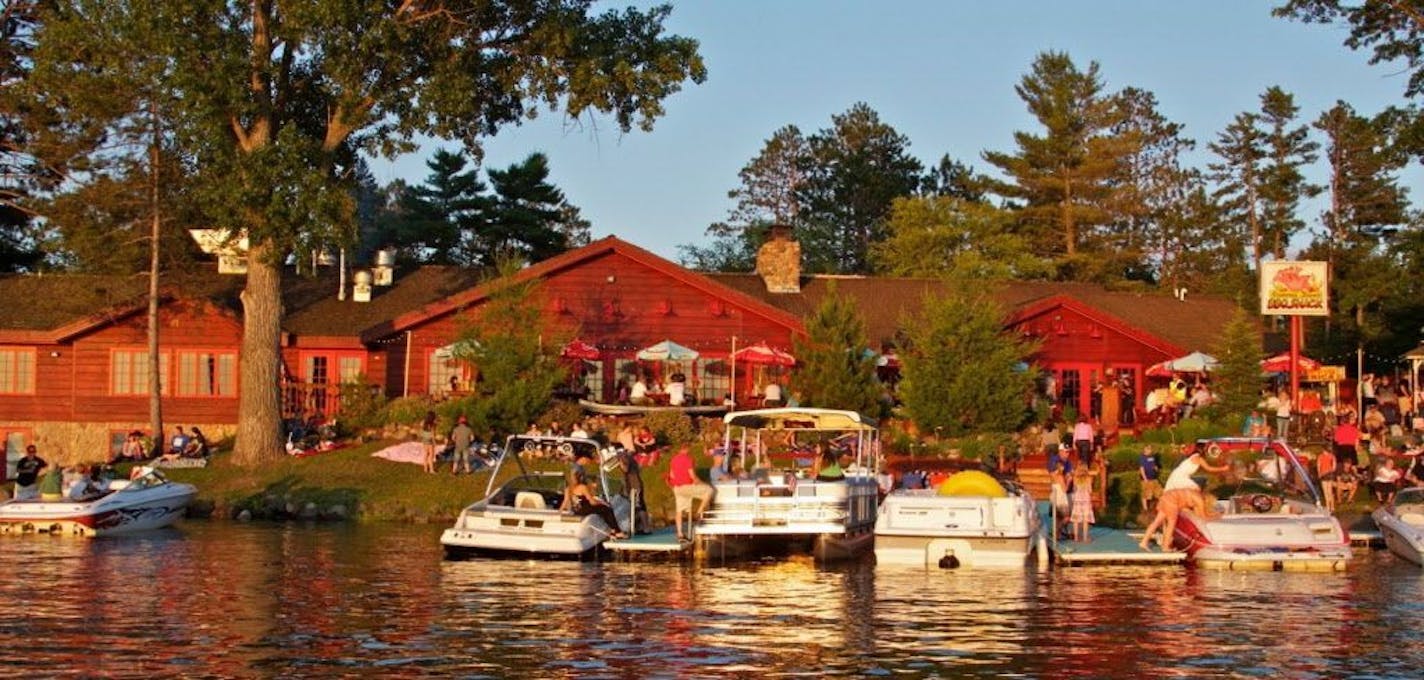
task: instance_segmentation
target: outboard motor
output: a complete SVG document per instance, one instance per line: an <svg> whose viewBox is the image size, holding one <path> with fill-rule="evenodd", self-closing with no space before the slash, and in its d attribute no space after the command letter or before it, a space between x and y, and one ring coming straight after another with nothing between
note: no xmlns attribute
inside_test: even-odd
<svg viewBox="0 0 1424 680"><path fill-rule="evenodd" d="M939 559L939 567L943 569L955 569L960 567L960 561L955 555L953 550L946 550L945 555Z"/></svg>

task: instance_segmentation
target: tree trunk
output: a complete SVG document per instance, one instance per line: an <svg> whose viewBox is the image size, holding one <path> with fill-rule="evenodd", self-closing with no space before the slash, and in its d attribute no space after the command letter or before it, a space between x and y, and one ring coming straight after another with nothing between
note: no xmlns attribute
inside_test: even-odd
<svg viewBox="0 0 1424 680"><path fill-rule="evenodd" d="M156 101L150 99L149 112L151 117L153 138L150 165L150 196L152 217L150 240L150 260L147 319L149 367L149 396L150 426L156 452L161 450L161 442L165 439L162 415L162 384L160 347L159 302L160 243L161 228L159 170L161 136Z"/></svg>
<svg viewBox="0 0 1424 680"><path fill-rule="evenodd" d="M153 169L152 190L153 212L150 239L150 261L147 320L149 371L149 396L150 426L156 449L160 449L160 444L164 439L164 426L162 418L162 388L159 311L160 230L161 223L158 205L157 152L154 152L155 162Z"/></svg>
<svg viewBox="0 0 1424 680"><path fill-rule="evenodd" d="M280 459L284 453L281 430L280 391L280 341L283 312L281 295L282 259L270 240L251 244L248 254L247 284L241 296L244 312L243 336L241 352L241 384L238 416L239 420L234 457L236 464L252 467Z"/></svg>

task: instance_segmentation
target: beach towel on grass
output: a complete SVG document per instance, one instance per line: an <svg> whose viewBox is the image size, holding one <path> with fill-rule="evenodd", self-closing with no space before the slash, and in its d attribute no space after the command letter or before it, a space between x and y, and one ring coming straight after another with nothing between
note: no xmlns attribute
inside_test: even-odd
<svg viewBox="0 0 1424 680"><path fill-rule="evenodd" d="M424 445L419 442L404 442L375 452L371 456L378 457L397 462L419 464L423 465L424 459Z"/></svg>

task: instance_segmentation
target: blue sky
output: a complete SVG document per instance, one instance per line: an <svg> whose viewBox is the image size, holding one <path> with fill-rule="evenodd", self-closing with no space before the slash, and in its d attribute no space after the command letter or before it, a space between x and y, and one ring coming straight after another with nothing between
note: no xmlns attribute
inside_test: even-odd
<svg viewBox="0 0 1424 680"><path fill-rule="evenodd" d="M911 142L910 152L928 165L946 153L987 173L983 150L1012 150L1014 130L1039 131L1013 90L1039 51L1067 51L1082 69L1095 60L1109 92L1131 85L1156 93L1163 114L1199 143L1193 164L1204 165L1210 156L1204 147L1238 112L1259 109L1258 95L1274 84L1294 94L1307 122L1341 99L1366 116L1402 101L1406 75L1398 65L1369 66L1366 54L1345 49L1343 27L1306 25L1269 16L1274 3L1250 0L1029 2L790 0L677 1L667 26L671 32L699 39L709 74L704 85L691 85L665 102L667 112L651 132L620 133L609 119L571 121L558 112L542 112L538 119L505 130L486 144L486 167L502 168L538 150L549 155L553 180L591 222L594 238L613 234L673 259L679 244L703 242L705 227L726 216L739 171L778 127L794 123L806 134L829 126L831 117L864 100ZM433 142L414 154L372 164L378 181L422 182Z"/></svg>

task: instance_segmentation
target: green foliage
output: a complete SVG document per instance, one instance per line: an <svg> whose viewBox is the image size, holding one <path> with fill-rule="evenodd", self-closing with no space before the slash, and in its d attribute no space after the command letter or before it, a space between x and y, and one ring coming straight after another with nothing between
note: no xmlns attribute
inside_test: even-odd
<svg viewBox="0 0 1424 680"><path fill-rule="evenodd" d="M657 437L659 442L673 446L689 445L697 440L697 434L696 427L691 417L684 413L672 412L655 412L649 414L644 418L644 422Z"/></svg>
<svg viewBox="0 0 1424 680"><path fill-rule="evenodd" d="M880 387L875 375L874 357L870 352L863 320L849 300L839 295L832 284L824 299L810 317L805 320L807 336L794 338L795 352L799 362L795 379L795 391L800 394L801 405L835 409L851 410L876 417L881 415Z"/></svg>
<svg viewBox="0 0 1424 680"><path fill-rule="evenodd" d="M878 113L862 102L856 104L843 114L832 116L832 127L818 132L807 139L810 159L800 197L807 213L800 216L805 227L799 229L807 266L812 271L839 273L870 273L870 247L886 238L885 219L895 198L913 194L921 182L922 164L908 153L909 139L880 120Z"/></svg>
<svg viewBox="0 0 1424 680"><path fill-rule="evenodd" d="M459 154L439 149L427 163L431 173L422 186L408 187L398 180L388 190L394 201L383 213L384 243L398 247L423 262L493 268L501 257L517 256L532 260L544 259L588 240L588 223L578 216L580 211L566 201L562 191L548 182L549 168L547 157L541 153L530 154L524 161L488 173L494 194L487 194L485 184L478 178L478 168L465 171L467 160Z"/></svg>
<svg viewBox="0 0 1424 680"><path fill-rule="evenodd" d="M500 256L516 256L532 261L542 260L567 250L572 245L588 243L588 223L579 216L579 210L568 203L562 191L547 181L550 171L547 157L542 153L532 153L522 162L513 164L503 170L490 170L489 175L495 194L491 214L478 236L484 262L492 263Z"/></svg>
<svg viewBox="0 0 1424 680"><path fill-rule="evenodd" d="M1080 70L1065 52L1041 52L1036 58L1029 74L1024 76L1015 90L1044 129L1042 136L1024 132L1016 132L1017 152L986 152L983 157L1009 177L993 186L996 193L1023 203L1019 218L1035 238L1034 246L1037 253L1052 256L1077 254L1080 245L1094 243L1114 217L1113 204L1117 197L1126 160L1142 144L1135 130L1120 127L1124 113L1116 101L1104 93L1097 62L1091 63L1086 71Z"/></svg>
<svg viewBox="0 0 1424 680"><path fill-rule="evenodd" d="M412 396L393 399L386 403L381 413L381 423L387 425L399 425L414 426L419 424L424 418L427 413L435 408L435 403L426 396Z"/></svg>
<svg viewBox="0 0 1424 680"><path fill-rule="evenodd" d="M790 225L802 247L804 267L811 272L869 273L871 248L886 238L885 220L894 199L913 194L923 183L921 163L908 153L909 140L879 119L878 114L865 103L857 103L843 114L832 116L832 126L805 137L797 127L789 125L776 131L758 155L740 171L741 186L728 193L737 202L726 221L711 225L707 231L712 244L680 246L682 262L697 268L727 271L749 269L769 225Z"/></svg>
<svg viewBox="0 0 1424 680"><path fill-rule="evenodd" d="M163 94L164 132L189 165L190 196L211 225L250 240L245 319L251 341L243 343L237 458L253 466L282 456L276 420L277 335L280 331L282 265L287 259L354 242L356 219L353 197L358 151L390 156L410 150L418 136L459 140L467 151L477 152L483 138L535 114L544 106L561 108L571 119L601 111L611 116L620 130L648 129L664 111L661 100L706 77L696 40L663 33L669 6L594 12L594 0L509 0L431 8L421 4L321 1L287 3L174 0L163 2L74 0L43 4L34 68L72 77L52 80L63 91L40 90L36 110L74 115L73 127L94 139L143 108L130 105L81 109L67 104L87 92ZM521 409L495 405L502 418Z"/></svg>
<svg viewBox="0 0 1424 680"><path fill-rule="evenodd" d="M420 186L408 187L401 183L393 187L395 204L385 217L387 236L384 240L420 261L438 264L472 264L478 260L473 251L471 240L489 208L489 199L484 194L485 186L478 176L478 168L466 171L467 160L461 155L440 149L425 163L431 172Z"/></svg>
<svg viewBox="0 0 1424 680"><path fill-rule="evenodd" d="M1259 401L1262 382L1260 362L1263 358L1260 331L1257 321L1249 316L1244 310L1238 309L1232 319L1222 330L1218 346L1212 351L1221 364L1212 377L1212 389L1226 422L1239 424Z"/></svg>
<svg viewBox="0 0 1424 680"><path fill-rule="evenodd" d="M349 383L343 383L340 387L340 410L339 423L350 431L364 430L378 427L383 424L382 420L388 400L378 386L369 384L363 374Z"/></svg>
<svg viewBox="0 0 1424 680"><path fill-rule="evenodd" d="M972 432L1015 431L1025 418L1026 396L1033 390L1033 376L1019 366L1027 362L1037 347L1002 331L1003 311L984 294L966 287L950 286L960 290L942 297L927 297L919 315L904 322L904 331L909 340L902 355L904 377L898 391L908 414L923 431L935 431L954 438Z"/></svg>
<svg viewBox="0 0 1424 680"><path fill-rule="evenodd" d="M541 311L537 281L513 281L519 269L518 263L508 262L501 267L501 287L469 316L454 345L454 358L469 363L480 371L475 390L480 398L474 405L475 411L471 416L502 434L521 432L548 407L555 387L567 378L567 368L560 362L559 353L567 338L547 327Z"/></svg>
<svg viewBox="0 0 1424 680"><path fill-rule="evenodd" d="M899 198L894 201L887 222L888 236L884 242L872 246L872 258L876 269L895 276L922 277L948 276L952 278L990 280L1047 278L1053 273L1049 262L1033 255L1028 242L1014 231L1015 218L1012 212L988 204L941 196Z"/></svg>

